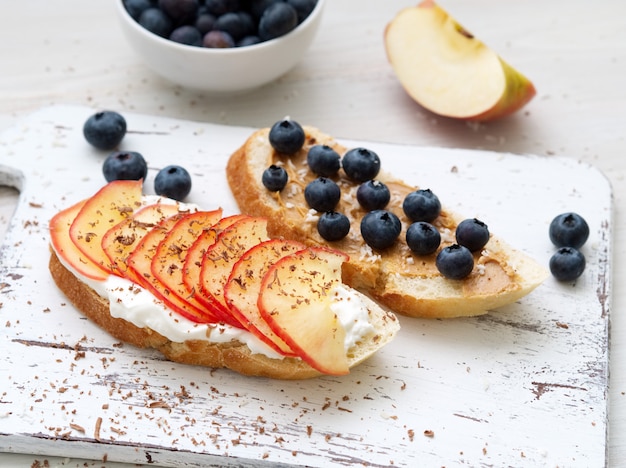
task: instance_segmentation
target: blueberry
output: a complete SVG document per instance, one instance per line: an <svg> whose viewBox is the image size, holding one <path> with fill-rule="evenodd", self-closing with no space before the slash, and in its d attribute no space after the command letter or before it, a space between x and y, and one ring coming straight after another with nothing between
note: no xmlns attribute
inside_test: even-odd
<svg viewBox="0 0 626 468"><path fill-rule="evenodd" d="M349 178L357 182L364 182L371 179L375 179L380 170L381 164L378 155L374 152L368 149L360 147L348 150L344 155L342 160L342 164L344 171Z"/></svg>
<svg viewBox="0 0 626 468"><path fill-rule="evenodd" d="M439 248L441 241L441 236L438 230L432 225L426 222L414 222L408 228L406 234L406 241L408 246L412 252L418 255L429 255L435 252Z"/></svg>
<svg viewBox="0 0 626 468"><path fill-rule="evenodd" d="M262 182L265 187L269 190L273 192L277 192L282 190L286 186L288 179L288 175L285 169L281 166L271 165L263 172L262 177Z"/></svg>
<svg viewBox="0 0 626 468"><path fill-rule="evenodd" d="M169 37L169 39L175 42L187 45L196 46L202 46L203 38L202 34L196 27L189 25L183 25L173 30Z"/></svg>
<svg viewBox="0 0 626 468"><path fill-rule="evenodd" d="M310 207L311 208L319 212L333 211L340 200L341 192L339 187L333 180L323 177L318 177L305 186L304 195L305 199Z"/></svg>
<svg viewBox="0 0 626 468"><path fill-rule="evenodd" d="M549 228L549 236L554 245L558 247L571 247L578 249L583 246L588 239L589 235L589 227L585 219L576 213L570 212L563 213L555 217L552 221Z"/></svg>
<svg viewBox="0 0 626 468"><path fill-rule="evenodd" d="M154 189L157 195L164 196L176 200L181 201L188 195L191 190L192 183L190 175L187 170L180 166L174 165L170 165L160 170L157 174L154 181Z"/></svg>
<svg viewBox="0 0 626 468"><path fill-rule="evenodd" d="M148 0L124 0L123 3L126 10L132 18L136 21L138 21L141 14L145 10L151 7L152 3Z"/></svg>
<svg viewBox="0 0 626 468"><path fill-rule="evenodd" d="M586 261L584 256L578 249L571 247L560 247L553 255L549 262L549 267L552 274L558 281L573 281L582 275L586 265Z"/></svg>
<svg viewBox="0 0 626 468"><path fill-rule="evenodd" d="M470 250L463 246L457 244L453 244L442 249L436 257L436 267L443 276L450 279L459 280L468 276L474 268L474 259Z"/></svg>
<svg viewBox="0 0 626 468"><path fill-rule="evenodd" d="M271 5L275 3L279 3L285 0L255 0L250 2L249 11L257 21L261 18L265 10Z"/></svg>
<svg viewBox="0 0 626 468"><path fill-rule="evenodd" d="M362 218L360 226L361 234L366 243L374 249L381 250L385 249L393 245L399 236L401 231L401 223L398 217L392 212L385 210L375 210L369 212Z"/></svg>
<svg viewBox="0 0 626 468"><path fill-rule="evenodd" d="M289 119L284 119L277 122L271 127L269 134L269 139L270 143L275 150L281 153L290 154L294 154L302 148L305 140L305 134L303 128L296 121Z"/></svg>
<svg viewBox="0 0 626 468"><path fill-rule="evenodd" d="M358 203L367 211L382 209L390 202L390 192L387 186L383 183L375 179L363 183L358 187L356 195Z"/></svg>
<svg viewBox="0 0 626 468"><path fill-rule="evenodd" d="M350 221L345 214L334 211L327 211L322 214L318 220L317 229L321 237L328 241L337 241L342 239L350 232Z"/></svg>
<svg viewBox="0 0 626 468"><path fill-rule="evenodd" d="M127 127L124 117L118 113L113 111L101 111L89 117L84 124L83 129L84 136L88 143L99 149L109 150L113 149L119 145L126 133Z"/></svg>
<svg viewBox="0 0 626 468"><path fill-rule="evenodd" d="M191 22L196 16L199 5L198 0L158 0L158 7L172 20L175 25L179 26Z"/></svg>
<svg viewBox="0 0 626 468"><path fill-rule="evenodd" d="M216 19L214 15L208 13L204 13L198 15L193 25L199 30L203 37L210 31L213 29Z"/></svg>
<svg viewBox="0 0 626 468"><path fill-rule="evenodd" d="M284 35L294 29L298 24L298 16L296 11L290 4L279 2L273 4L266 8L259 21L258 29L260 38L265 41L273 39Z"/></svg>
<svg viewBox="0 0 626 468"><path fill-rule="evenodd" d="M317 0L286 0L286 2L292 6L296 10L298 18L298 24L302 23L310 14L314 9L317 3Z"/></svg>
<svg viewBox="0 0 626 468"><path fill-rule="evenodd" d="M254 28L251 17L246 16L240 12L229 12L218 17L214 25L214 29L226 32L232 37L235 43L247 35L254 33Z"/></svg>
<svg viewBox="0 0 626 468"><path fill-rule="evenodd" d="M437 196L429 189L420 189L408 194L403 201L403 210L406 216L413 222L422 221L431 222L438 217L441 211L441 205Z"/></svg>
<svg viewBox="0 0 626 468"><path fill-rule="evenodd" d="M229 12L233 12L238 11L241 7L239 0L206 0L205 3L207 11L215 16L219 16Z"/></svg>
<svg viewBox="0 0 626 468"><path fill-rule="evenodd" d="M475 252L483 248L489 240L490 235L487 224L475 218L473 219L465 219L458 224L456 231L456 239L457 243L466 247L472 252Z"/></svg>
<svg viewBox="0 0 626 468"><path fill-rule="evenodd" d="M149 31L164 38L168 38L173 28L172 21L163 11L155 7L144 10L139 19L140 25Z"/></svg>
<svg viewBox="0 0 626 468"><path fill-rule="evenodd" d="M243 47L257 44L261 42L260 38L258 36L254 35L244 36L240 41L239 40L236 44L237 47Z"/></svg>
<svg viewBox="0 0 626 468"><path fill-rule="evenodd" d="M147 174L147 163L139 152L113 152L106 158L103 164L103 172L105 179L109 182L116 180L136 180L145 179Z"/></svg>
<svg viewBox="0 0 626 468"><path fill-rule="evenodd" d="M227 33L223 31L212 30L205 35L203 39L203 46L209 48L230 48L235 46L234 39Z"/></svg>
<svg viewBox="0 0 626 468"><path fill-rule="evenodd" d="M340 170L340 155L332 147L325 145L313 145L309 150L307 154L307 163L311 171L320 176L329 177L334 175Z"/></svg>

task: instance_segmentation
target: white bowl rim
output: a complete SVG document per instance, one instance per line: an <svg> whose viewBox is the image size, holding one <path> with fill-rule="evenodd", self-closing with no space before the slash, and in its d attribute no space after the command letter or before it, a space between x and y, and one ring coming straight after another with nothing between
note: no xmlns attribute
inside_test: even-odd
<svg viewBox="0 0 626 468"><path fill-rule="evenodd" d="M305 28L308 23L314 21L314 17L320 15L325 0L318 0L315 7L304 21L291 31L282 36L255 44L241 47L223 48L211 48L182 44L163 37L149 31L139 24L135 19L130 16L123 3L123 0L116 0L118 10L121 16L135 29L167 47L199 55L203 54L230 55L245 54L252 51L272 47L277 43L295 34L300 30Z"/></svg>

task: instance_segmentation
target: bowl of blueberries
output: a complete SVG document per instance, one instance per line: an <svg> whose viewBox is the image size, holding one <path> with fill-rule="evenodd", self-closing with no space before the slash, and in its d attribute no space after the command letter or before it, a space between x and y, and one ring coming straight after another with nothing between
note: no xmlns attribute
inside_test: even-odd
<svg viewBox="0 0 626 468"><path fill-rule="evenodd" d="M312 42L320 24L325 0L116 0L116 8L122 30L132 48L154 72L172 82L187 88L215 94L234 93L251 90L269 83L288 72L302 59Z"/></svg>

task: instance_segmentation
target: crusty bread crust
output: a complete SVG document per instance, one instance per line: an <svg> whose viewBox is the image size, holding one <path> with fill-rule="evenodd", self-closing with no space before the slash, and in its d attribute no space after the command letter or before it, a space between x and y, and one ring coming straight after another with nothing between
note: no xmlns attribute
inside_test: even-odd
<svg viewBox="0 0 626 468"><path fill-rule="evenodd" d="M245 344L235 341L228 343L215 343L199 340L188 340L182 343L173 342L149 328L141 328L123 319L110 316L109 302L77 277L61 263L53 250L49 262L49 269L56 284L78 310L115 338L141 348L153 348L159 351L169 360L180 363L217 368L227 368L245 375L287 380L306 379L322 375L302 360L294 358L273 359L261 354L254 354ZM391 340L399 329L399 325L394 315L379 308L374 302L370 301L368 307L372 321L377 333L369 337L366 342L360 344L349 356L350 367L357 365Z"/></svg>
<svg viewBox="0 0 626 468"><path fill-rule="evenodd" d="M406 272L400 271L404 259L410 257L407 247L397 246L380 253L379 261L359 254L359 246L365 243L350 236L340 241L329 243L323 240L310 223L306 221L308 209L301 195L304 179L294 181L294 186L285 188L283 192L300 193L296 198L268 191L262 184L262 173L270 165L278 161L290 171L290 179L299 177L300 166L290 169L291 160L303 161L310 145L321 144L333 147L341 156L347 149L329 136L310 126L303 126L306 135L304 147L298 155L289 156L277 154L271 147L268 140L269 128L261 129L253 133L242 146L231 155L227 164L226 174L233 195L243 213L266 217L268 221L268 232L271 237L283 237L300 241L308 245L325 245L347 252L351 259L342 266L343 282L364 292L395 312L414 317L437 318L448 318L483 314L490 310L515 302L535 289L547 276L546 270L524 254L512 248L493 235L485 249L490 255L477 258L482 272L475 272L466 279L458 281L446 279L434 269L435 255L413 258L423 266L418 269L408 266ZM437 222L452 233L462 218L444 208ZM405 191L408 186L403 181L382 171L377 178L388 185ZM401 218L406 229L408 223L397 200L391 209ZM297 220L292 213L300 214ZM344 186L350 182L342 179Z"/></svg>

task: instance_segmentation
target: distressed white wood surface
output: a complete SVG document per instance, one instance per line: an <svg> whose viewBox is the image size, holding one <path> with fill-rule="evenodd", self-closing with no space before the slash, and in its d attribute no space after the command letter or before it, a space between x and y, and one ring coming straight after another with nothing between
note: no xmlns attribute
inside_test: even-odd
<svg viewBox="0 0 626 468"><path fill-rule="evenodd" d="M559 284L551 279L519 303L481 317L446 321L401 318L403 328L397 340L346 377L287 382L243 377L226 370L216 371L164 362L158 354L118 343L81 316L56 289L47 272L48 247L47 220L60 209L95 192L104 182L100 167L106 154L92 149L82 140L82 123L94 110L80 107L50 107L28 117L0 136L0 184L16 185L22 193L0 252L0 317L3 325L0 341L0 451L174 466L234 465L239 466L301 465L314 466L422 466L427 465L600 466L606 463L608 360L612 199L608 182L594 167L570 159L507 155L484 152L345 141L347 145L365 144L380 153L384 167L400 174L409 182L432 188L449 208L484 219L493 231L546 265L553 250L546 230L552 217L565 210L579 211L591 225L591 237L583 250L589 263L583 277L574 284ZM193 175L194 187L189 199L207 208L222 206L227 213L237 211L223 176L226 158L252 130L126 113L130 131L122 147L144 153L151 169L146 186L149 190L157 169L171 163L183 163Z"/></svg>

